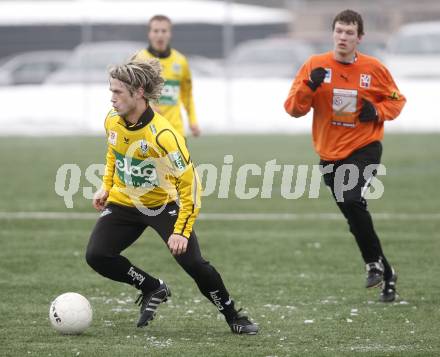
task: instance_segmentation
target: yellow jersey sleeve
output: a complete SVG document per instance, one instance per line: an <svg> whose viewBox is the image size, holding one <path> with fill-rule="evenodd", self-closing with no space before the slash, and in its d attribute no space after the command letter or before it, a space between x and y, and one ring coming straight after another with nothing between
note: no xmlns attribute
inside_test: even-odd
<svg viewBox="0 0 440 357"><path fill-rule="evenodd" d="M192 162L183 137L170 129L163 129L156 137L156 144L163 150L169 161L176 184L176 188L178 195L180 208L176 223L175 224L173 233L189 238L192 231L192 227L199 212L201 204L201 185L196 171Z"/></svg>
<svg viewBox="0 0 440 357"><path fill-rule="evenodd" d="M109 193L113 185L113 179L115 168L115 156L112 148L108 144L107 147L106 162L102 188ZM115 134L109 129L109 122L112 115L113 111L110 111L105 121L104 125L108 143L112 140L111 136Z"/></svg>
<svg viewBox="0 0 440 357"><path fill-rule="evenodd" d="M189 65L187 60L185 59L182 68L183 72L181 86L180 96L184 107L188 115L188 119L190 124L197 124L197 117L196 117L194 101L192 91L192 77Z"/></svg>

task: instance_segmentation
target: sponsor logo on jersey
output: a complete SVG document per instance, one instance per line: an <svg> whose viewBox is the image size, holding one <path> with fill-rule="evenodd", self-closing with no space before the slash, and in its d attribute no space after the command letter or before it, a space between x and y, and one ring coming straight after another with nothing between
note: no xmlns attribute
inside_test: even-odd
<svg viewBox="0 0 440 357"><path fill-rule="evenodd" d="M159 186L159 182L156 167L153 161L149 160L141 160L133 158L128 158L114 150L115 155L116 159L115 164L117 174L120 180L127 186L150 188Z"/></svg>
<svg viewBox="0 0 440 357"><path fill-rule="evenodd" d="M333 88L333 101L332 110L333 108L332 124L338 126L351 127L355 127L355 123L357 104L358 91L356 90Z"/></svg>
<svg viewBox="0 0 440 357"><path fill-rule="evenodd" d="M163 87L159 101L160 106L161 105L176 105L178 101L180 90L180 81L176 80L166 80Z"/></svg>
<svg viewBox="0 0 440 357"><path fill-rule="evenodd" d="M177 170L181 171L185 170L186 166L186 164L180 152L179 151L175 151L168 154L169 157L173 165Z"/></svg>
<svg viewBox="0 0 440 357"><path fill-rule="evenodd" d="M117 132L115 131L110 131L109 134L108 138L108 142L112 145L116 145L117 139Z"/></svg>
<svg viewBox="0 0 440 357"><path fill-rule="evenodd" d="M365 88L369 88L371 83L371 75L367 74L361 74L360 77L360 87Z"/></svg>
<svg viewBox="0 0 440 357"><path fill-rule="evenodd" d="M129 138L125 137L123 138L124 140L124 144L129 144Z"/></svg>
<svg viewBox="0 0 440 357"><path fill-rule="evenodd" d="M326 72L325 78L324 79L324 83L331 83L332 73L332 69L330 68L325 68Z"/></svg>
<svg viewBox="0 0 440 357"><path fill-rule="evenodd" d="M157 130L154 124L150 124L152 125L149 125L150 130L154 136L157 132Z"/></svg>

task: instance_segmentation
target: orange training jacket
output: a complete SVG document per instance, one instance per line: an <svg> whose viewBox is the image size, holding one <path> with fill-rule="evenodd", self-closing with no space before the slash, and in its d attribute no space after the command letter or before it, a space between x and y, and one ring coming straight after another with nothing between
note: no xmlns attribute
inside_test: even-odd
<svg viewBox="0 0 440 357"><path fill-rule="evenodd" d="M354 63L344 64L335 60L332 52L321 54L310 57L299 70L293 83L284 105L286 112L295 117L305 116L313 107L313 141L315 149L322 159L328 161L335 161L347 158L354 151L372 142L383 139L384 120L392 120L399 115L406 101L405 97L401 94L388 70L375 58L359 53ZM369 100L375 106L378 116L378 122L360 122L358 118L362 103L362 98ZM319 88L314 92L306 85L312 70L320 66L327 70L326 78Z"/></svg>

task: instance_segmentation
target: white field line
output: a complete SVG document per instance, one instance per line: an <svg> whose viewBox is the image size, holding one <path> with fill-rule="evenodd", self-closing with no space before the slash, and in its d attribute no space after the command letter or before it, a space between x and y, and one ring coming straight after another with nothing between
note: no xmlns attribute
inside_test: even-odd
<svg viewBox="0 0 440 357"><path fill-rule="evenodd" d="M283 221L306 220L339 220L343 219L342 214L336 213L275 213L203 213L199 215L198 219L208 221ZM44 212L30 211L28 212L23 211L19 212L0 212L0 219L5 220L87 220L94 220L99 217L99 213L63 212ZM440 213L377 213L372 215L375 220L404 220L421 221L440 220Z"/></svg>

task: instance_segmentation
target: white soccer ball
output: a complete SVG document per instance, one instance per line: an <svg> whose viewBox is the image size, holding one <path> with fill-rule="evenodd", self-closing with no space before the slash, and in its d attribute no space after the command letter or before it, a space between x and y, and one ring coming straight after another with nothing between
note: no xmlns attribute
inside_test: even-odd
<svg viewBox="0 0 440 357"><path fill-rule="evenodd" d="M93 314L91 306L88 300L80 294L72 292L68 292L58 296L50 305L49 316L51 323L55 330L63 334L80 334L86 330L90 325L92 321L92 316Z"/></svg>

